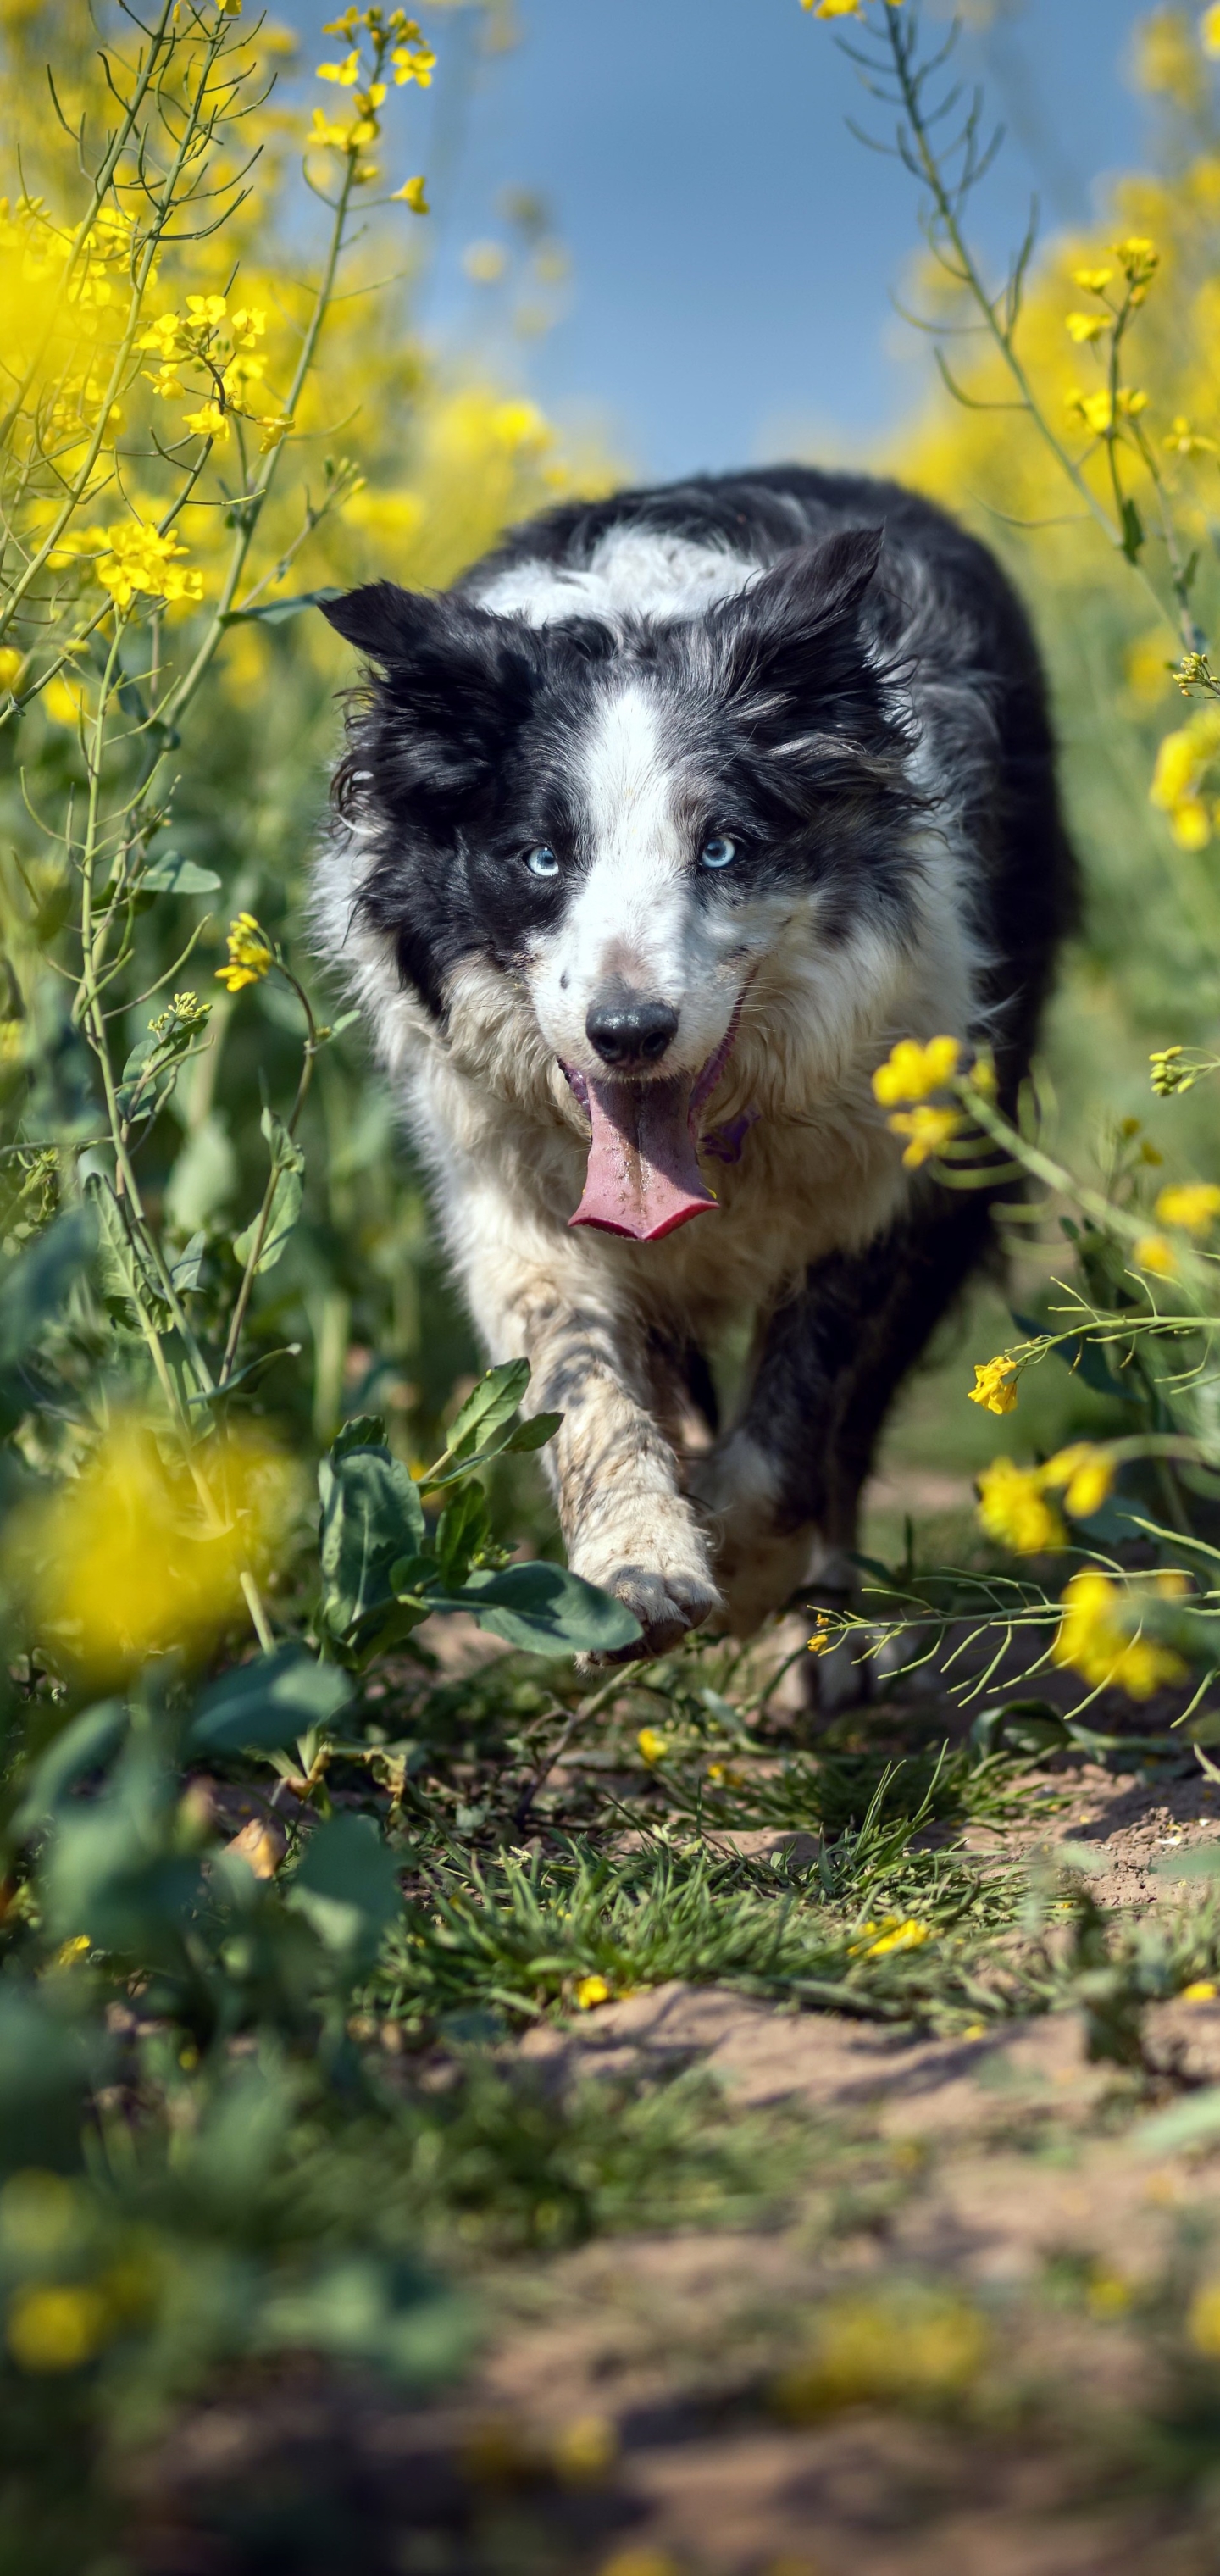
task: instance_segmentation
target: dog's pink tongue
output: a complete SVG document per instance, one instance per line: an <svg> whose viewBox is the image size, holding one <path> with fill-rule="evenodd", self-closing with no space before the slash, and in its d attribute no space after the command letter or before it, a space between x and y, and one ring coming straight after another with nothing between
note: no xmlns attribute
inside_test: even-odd
<svg viewBox="0 0 1220 2576"><path fill-rule="evenodd" d="M589 1226L642 1241L655 1241L717 1204L699 1170L692 1127L690 1082L682 1079L635 1084L625 1081L588 1081L586 1104L592 1125L585 1189L570 1226Z"/></svg>

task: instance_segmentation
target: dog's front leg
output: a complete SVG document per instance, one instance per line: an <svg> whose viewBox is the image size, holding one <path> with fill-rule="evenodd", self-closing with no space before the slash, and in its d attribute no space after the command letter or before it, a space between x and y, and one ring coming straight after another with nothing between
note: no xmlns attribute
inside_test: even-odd
<svg viewBox="0 0 1220 2576"><path fill-rule="evenodd" d="M649 1355L643 1323L600 1288L591 1264L576 1246L538 1241L537 1247L506 1244L502 1213L493 1252L484 1241L460 1255L469 1302L487 1345L497 1359L525 1355L531 1364L528 1410L562 1412L561 1428L542 1456L553 1487L570 1568L624 1601L643 1630L638 1655L663 1653L719 1606L707 1540L691 1506L680 1492L676 1457L651 1408Z"/></svg>

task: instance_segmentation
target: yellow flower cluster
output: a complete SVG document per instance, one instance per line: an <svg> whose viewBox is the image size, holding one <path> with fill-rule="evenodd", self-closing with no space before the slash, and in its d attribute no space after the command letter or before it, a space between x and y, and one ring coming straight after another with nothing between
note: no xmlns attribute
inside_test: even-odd
<svg viewBox="0 0 1220 2576"><path fill-rule="evenodd" d="M351 6L341 17L326 24L325 32L346 40L349 49L340 61L324 61L316 66L316 77L331 86L351 91L354 114L348 125L339 124L317 108L313 113L309 141L315 149L342 152L351 161L353 179L362 185L378 176L376 165L361 158L365 146L380 137L378 114L388 95L388 83L380 76L388 64L394 85L430 86L437 59L416 21L397 8L387 16L376 6L361 11ZM418 175L393 192L393 201L405 202L414 213L427 213L424 178ZM362 57L362 40L367 33L372 52L372 69L366 74Z"/></svg>
<svg viewBox="0 0 1220 2576"><path fill-rule="evenodd" d="M1132 1595L1098 1569L1086 1569L1072 1577L1063 1595L1061 1624L1052 1649L1052 1658L1059 1666L1075 1671L1093 1687L1118 1686L1137 1701L1150 1697L1158 1688L1184 1679L1186 1668L1179 1654L1159 1640L1140 1636L1130 1623ZM1186 1588L1184 1577L1168 1571L1156 1578L1156 1593L1163 1598L1181 1597Z"/></svg>
<svg viewBox="0 0 1220 2576"><path fill-rule="evenodd" d="M288 424L279 412L262 409L256 392L266 372L266 358L256 347L267 331L264 311L241 305L230 316L224 295L199 293L186 296L186 313L168 310L151 322L136 344L140 351L152 354L159 363L146 372L158 398L187 397L197 405L183 416L187 431L222 443L229 435L230 415L247 420L263 433L260 442L263 453L278 442ZM183 370L193 370L197 380L193 387L183 382Z"/></svg>
<svg viewBox="0 0 1220 2576"><path fill-rule="evenodd" d="M1220 803L1205 796L1208 774L1220 753L1220 704L1199 707L1182 726L1165 737L1159 746L1150 793L1152 803L1167 815L1175 838L1184 849L1201 850L1209 843L1215 823L1220 819Z"/></svg>
<svg viewBox="0 0 1220 2576"><path fill-rule="evenodd" d="M1067 396L1067 409L1072 416L1078 417L1094 437L1110 437L1123 419L1136 417L1147 407L1148 397L1142 390L1120 387L1113 396L1108 388L1089 395L1074 387Z"/></svg>
<svg viewBox="0 0 1220 2576"><path fill-rule="evenodd" d="M1155 1214L1161 1224L1177 1227L1194 1235L1201 1235L1210 1230L1220 1213L1220 1186L1203 1182L1170 1185L1160 1192L1155 1203Z"/></svg>
<svg viewBox="0 0 1220 2576"><path fill-rule="evenodd" d="M161 535L156 529L134 518L90 533L101 540L103 549L95 563L96 576L121 612L129 609L138 593L171 604L179 602L198 603L203 596L202 573L189 563L187 548L172 534Z"/></svg>
<svg viewBox="0 0 1220 2576"><path fill-rule="evenodd" d="M669 1752L669 1740L659 1731L646 1725L637 1734L637 1748L645 1764L651 1767L663 1760Z"/></svg>
<svg viewBox="0 0 1220 2576"><path fill-rule="evenodd" d="M227 937L227 962L216 970L217 980L222 980L230 994L235 994L265 978L275 960L273 950L255 917L243 911L231 921Z"/></svg>
<svg viewBox="0 0 1220 2576"><path fill-rule="evenodd" d="M982 1364L974 1364L975 1384L967 1399L998 1415L1004 1415L1016 1408L1018 1364L1005 1353Z"/></svg>
<svg viewBox="0 0 1220 2576"><path fill-rule="evenodd" d="M978 2375L987 2357L988 2331L979 2313L956 2296L910 2298L865 2291L828 2300L820 2307L812 2350L781 2377L775 2393L781 2412L797 2422L815 2422L846 2407L924 2405L932 2398L942 2403L960 2395Z"/></svg>
<svg viewBox="0 0 1220 2576"><path fill-rule="evenodd" d="M915 1919L889 1915L878 1921L867 1921L862 1925L860 1938L849 1945L852 1957L880 1958L921 1946L934 1936L931 1928Z"/></svg>
<svg viewBox="0 0 1220 2576"><path fill-rule="evenodd" d="M288 1469L262 1442L232 1436L200 1452L200 1475L211 1506L206 1513L195 1481L182 1461L164 1453L152 1428L134 1417L119 1422L82 1473L42 1506L32 1507L15 1522L8 1569L20 1597L29 1600L39 1631L54 1633L75 1665L100 1678L118 1676L172 1645L190 1650L204 1646L243 1610L242 1574L261 1570L281 1535L289 1499Z"/></svg>
<svg viewBox="0 0 1220 2576"><path fill-rule="evenodd" d="M909 1038L897 1042L886 1062L873 1073L872 1088L878 1103L892 1111L886 1122L892 1133L908 1139L902 1159L905 1166L917 1168L942 1149L961 1128L961 1114L954 1108L932 1105L928 1096L950 1083L958 1068L961 1047L956 1039L943 1035L923 1044ZM898 1103L917 1105L899 1108Z"/></svg>
<svg viewBox="0 0 1220 2576"><path fill-rule="evenodd" d="M578 1982L575 1992L575 1999L578 2010L587 2011L605 2004L613 1999L613 1991L609 1983L601 1974L588 1974Z"/></svg>
<svg viewBox="0 0 1220 2576"><path fill-rule="evenodd" d="M1026 1469L1007 1457L997 1458L978 1478L979 1518L985 1533L1016 1552L1032 1554L1054 1550L1066 1542L1061 1516L1048 1496L1060 1493L1065 1511L1073 1518L1088 1520L1100 1509L1112 1489L1115 1465L1106 1451L1090 1443L1075 1443L1055 1455L1043 1465Z"/></svg>

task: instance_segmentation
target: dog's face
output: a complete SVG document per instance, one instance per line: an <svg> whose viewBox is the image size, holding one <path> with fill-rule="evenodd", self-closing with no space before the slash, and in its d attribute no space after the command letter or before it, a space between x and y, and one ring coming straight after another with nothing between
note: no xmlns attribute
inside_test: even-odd
<svg viewBox="0 0 1220 2576"><path fill-rule="evenodd" d="M431 599L376 583L326 608L329 619L374 667L355 710L337 795L374 854L359 897L366 920L392 944L401 976L442 1020L471 962L509 979L543 1046L594 1112L608 1085L673 1085L679 1124L724 1059L744 993L765 960L782 968L785 941L874 959L911 936L909 740L863 621L881 534L854 530L786 559L698 617L662 623L573 618L545 626L490 612L457 594Z"/></svg>

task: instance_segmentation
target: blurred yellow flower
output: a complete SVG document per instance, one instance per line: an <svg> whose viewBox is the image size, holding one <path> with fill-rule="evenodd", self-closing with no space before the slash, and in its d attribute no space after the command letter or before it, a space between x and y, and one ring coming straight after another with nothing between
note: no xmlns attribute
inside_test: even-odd
<svg viewBox="0 0 1220 2576"><path fill-rule="evenodd" d="M19 2368L31 2374L71 2372L93 2359L107 2339L111 2321L107 2302L96 2288L84 2285L29 2284L18 2289L10 2300L7 2323L7 2345Z"/></svg>
<svg viewBox="0 0 1220 2576"><path fill-rule="evenodd" d="M346 87L354 87L359 76L360 64L359 48L354 48L340 64L324 62L317 66L315 76L320 80Z"/></svg>
<svg viewBox="0 0 1220 2576"><path fill-rule="evenodd" d="M612 1988L606 1979L599 1974L590 1974L581 1979L576 1987L575 1998L578 2010L591 2010L612 2000Z"/></svg>
<svg viewBox="0 0 1220 2576"><path fill-rule="evenodd" d="M229 433L229 422L219 403L214 399L207 402L194 412L184 415L184 425L191 432L205 438L222 442L227 440Z"/></svg>
<svg viewBox="0 0 1220 2576"><path fill-rule="evenodd" d="M1136 1268L1152 1275L1170 1278L1176 1277L1177 1263L1172 1245L1164 1235L1152 1233L1139 1237L1132 1248L1132 1262Z"/></svg>
<svg viewBox="0 0 1220 2576"><path fill-rule="evenodd" d="M1194 1980L1181 1990L1178 1997L1178 2001L1191 2003L1215 2000L1220 1990L1215 1981L1210 1979Z"/></svg>
<svg viewBox="0 0 1220 2576"><path fill-rule="evenodd" d="M164 1455L152 1426L134 1417L119 1420L79 1476L17 1516L7 1551L8 1574L39 1631L51 1631L73 1661L96 1677L119 1676L159 1651L202 1648L243 1610L242 1576L263 1570L285 1526L292 1493L292 1469L270 1446L245 1435L204 1443L194 1455L210 1511L183 1459Z"/></svg>
<svg viewBox="0 0 1220 2576"><path fill-rule="evenodd" d="M394 72L395 85L400 86L414 81L424 89L430 86L437 59L433 50L427 45L417 24L409 22L404 31L404 41L391 50L389 59Z"/></svg>
<svg viewBox="0 0 1220 2576"><path fill-rule="evenodd" d="M1213 5L1206 7L1199 24L1199 39L1204 54L1210 57L1220 57L1220 0L1213 0Z"/></svg>
<svg viewBox="0 0 1220 2576"><path fill-rule="evenodd" d="M24 656L20 651L10 647L2 647L0 651L0 690L7 692L14 689L23 665Z"/></svg>
<svg viewBox="0 0 1220 2576"><path fill-rule="evenodd" d="M417 175L408 179L393 195L392 201L401 201L406 203L412 212L422 216L430 211L426 198L426 178L422 175Z"/></svg>
<svg viewBox="0 0 1220 2576"><path fill-rule="evenodd" d="M968 1399L998 1415L1008 1414L1017 1405L1016 1364L1004 1353L983 1364L974 1364L975 1386L968 1392Z"/></svg>
<svg viewBox="0 0 1220 2576"><path fill-rule="evenodd" d="M1197 454L1215 454L1220 453L1216 440L1194 429L1187 417L1180 415L1174 418L1170 431L1161 442L1166 450L1187 457Z"/></svg>
<svg viewBox="0 0 1220 2576"><path fill-rule="evenodd" d="M644 1762L651 1766L665 1758L669 1751L669 1739L652 1727L646 1726L639 1731L636 1738L637 1748Z"/></svg>
<svg viewBox="0 0 1220 2576"><path fill-rule="evenodd" d="M1045 1484L1052 1489L1062 1489L1065 1510L1074 1518L1089 1519L1100 1509L1112 1491L1115 1472L1114 1459L1103 1449L1090 1443L1077 1443L1054 1455L1041 1471Z"/></svg>
<svg viewBox="0 0 1220 2576"><path fill-rule="evenodd" d="M953 1109L922 1105L912 1110L892 1113L887 1123L892 1133L908 1139L902 1158L905 1167L917 1168L941 1150L959 1130L962 1124L960 1113Z"/></svg>
<svg viewBox="0 0 1220 2576"><path fill-rule="evenodd" d="M863 2404L913 2404L950 2397L968 2386L981 2369L987 2353L987 2329L976 2311L951 2294L915 2299L865 2292L829 2300L818 2315L812 2353L783 2376L775 2393L781 2412L799 2421L813 2420L845 2407Z"/></svg>
<svg viewBox="0 0 1220 2576"><path fill-rule="evenodd" d="M1065 326L1071 339L1078 344L1094 343L1111 327L1109 314L1073 312L1067 315Z"/></svg>
<svg viewBox="0 0 1220 2576"><path fill-rule="evenodd" d="M876 1100L885 1107L921 1101L950 1081L957 1070L960 1056L960 1043L951 1036L933 1038L925 1046L912 1039L903 1039L896 1044L886 1062L873 1073L872 1086Z"/></svg>
<svg viewBox="0 0 1220 2576"><path fill-rule="evenodd" d="M1052 1648L1052 1659L1059 1666L1077 1671L1092 1687L1119 1686L1136 1700L1150 1697L1160 1686L1183 1680L1187 1668L1175 1651L1157 1640L1132 1634L1124 1614L1130 1596L1098 1569L1086 1569L1073 1576L1061 1598L1061 1624ZM1163 1576L1156 1585L1163 1598L1170 1594L1170 1582Z"/></svg>
<svg viewBox="0 0 1220 2576"><path fill-rule="evenodd" d="M1046 1498L1042 1470L1022 1468L1009 1458L999 1457L977 1477L979 1521L988 1535L1019 1553L1036 1553L1054 1550L1064 1544L1065 1535L1058 1514Z"/></svg>
<svg viewBox="0 0 1220 2576"><path fill-rule="evenodd" d="M1101 294L1112 281L1114 271L1107 267L1083 267L1072 271L1073 282L1087 292Z"/></svg>
<svg viewBox="0 0 1220 2576"><path fill-rule="evenodd" d="M60 1946L55 1956L55 1965L62 1969L74 1965L87 1956L91 1946L88 1934L81 1934L64 1941Z"/></svg>
<svg viewBox="0 0 1220 2576"><path fill-rule="evenodd" d="M1220 1214L1220 1186L1203 1182L1196 1182L1169 1186L1160 1191L1155 1203L1155 1215L1161 1224L1178 1227L1195 1234L1207 1232Z"/></svg>
<svg viewBox="0 0 1220 2576"><path fill-rule="evenodd" d="M265 978L274 961L273 951L255 916L243 911L231 921L227 937L228 961L216 970L217 979L224 981L229 992L234 994Z"/></svg>
<svg viewBox="0 0 1220 2576"><path fill-rule="evenodd" d="M830 1622L829 1613L819 1612L814 1630L808 1641L808 1651L816 1655L828 1652L837 1641L837 1632Z"/></svg>
<svg viewBox="0 0 1220 2576"><path fill-rule="evenodd" d="M861 1927L862 1938L851 1946L853 1955L869 1958L881 1958L897 1952L921 1946L934 1936L930 1927L912 1918L888 1916L881 1923L867 1922Z"/></svg>

